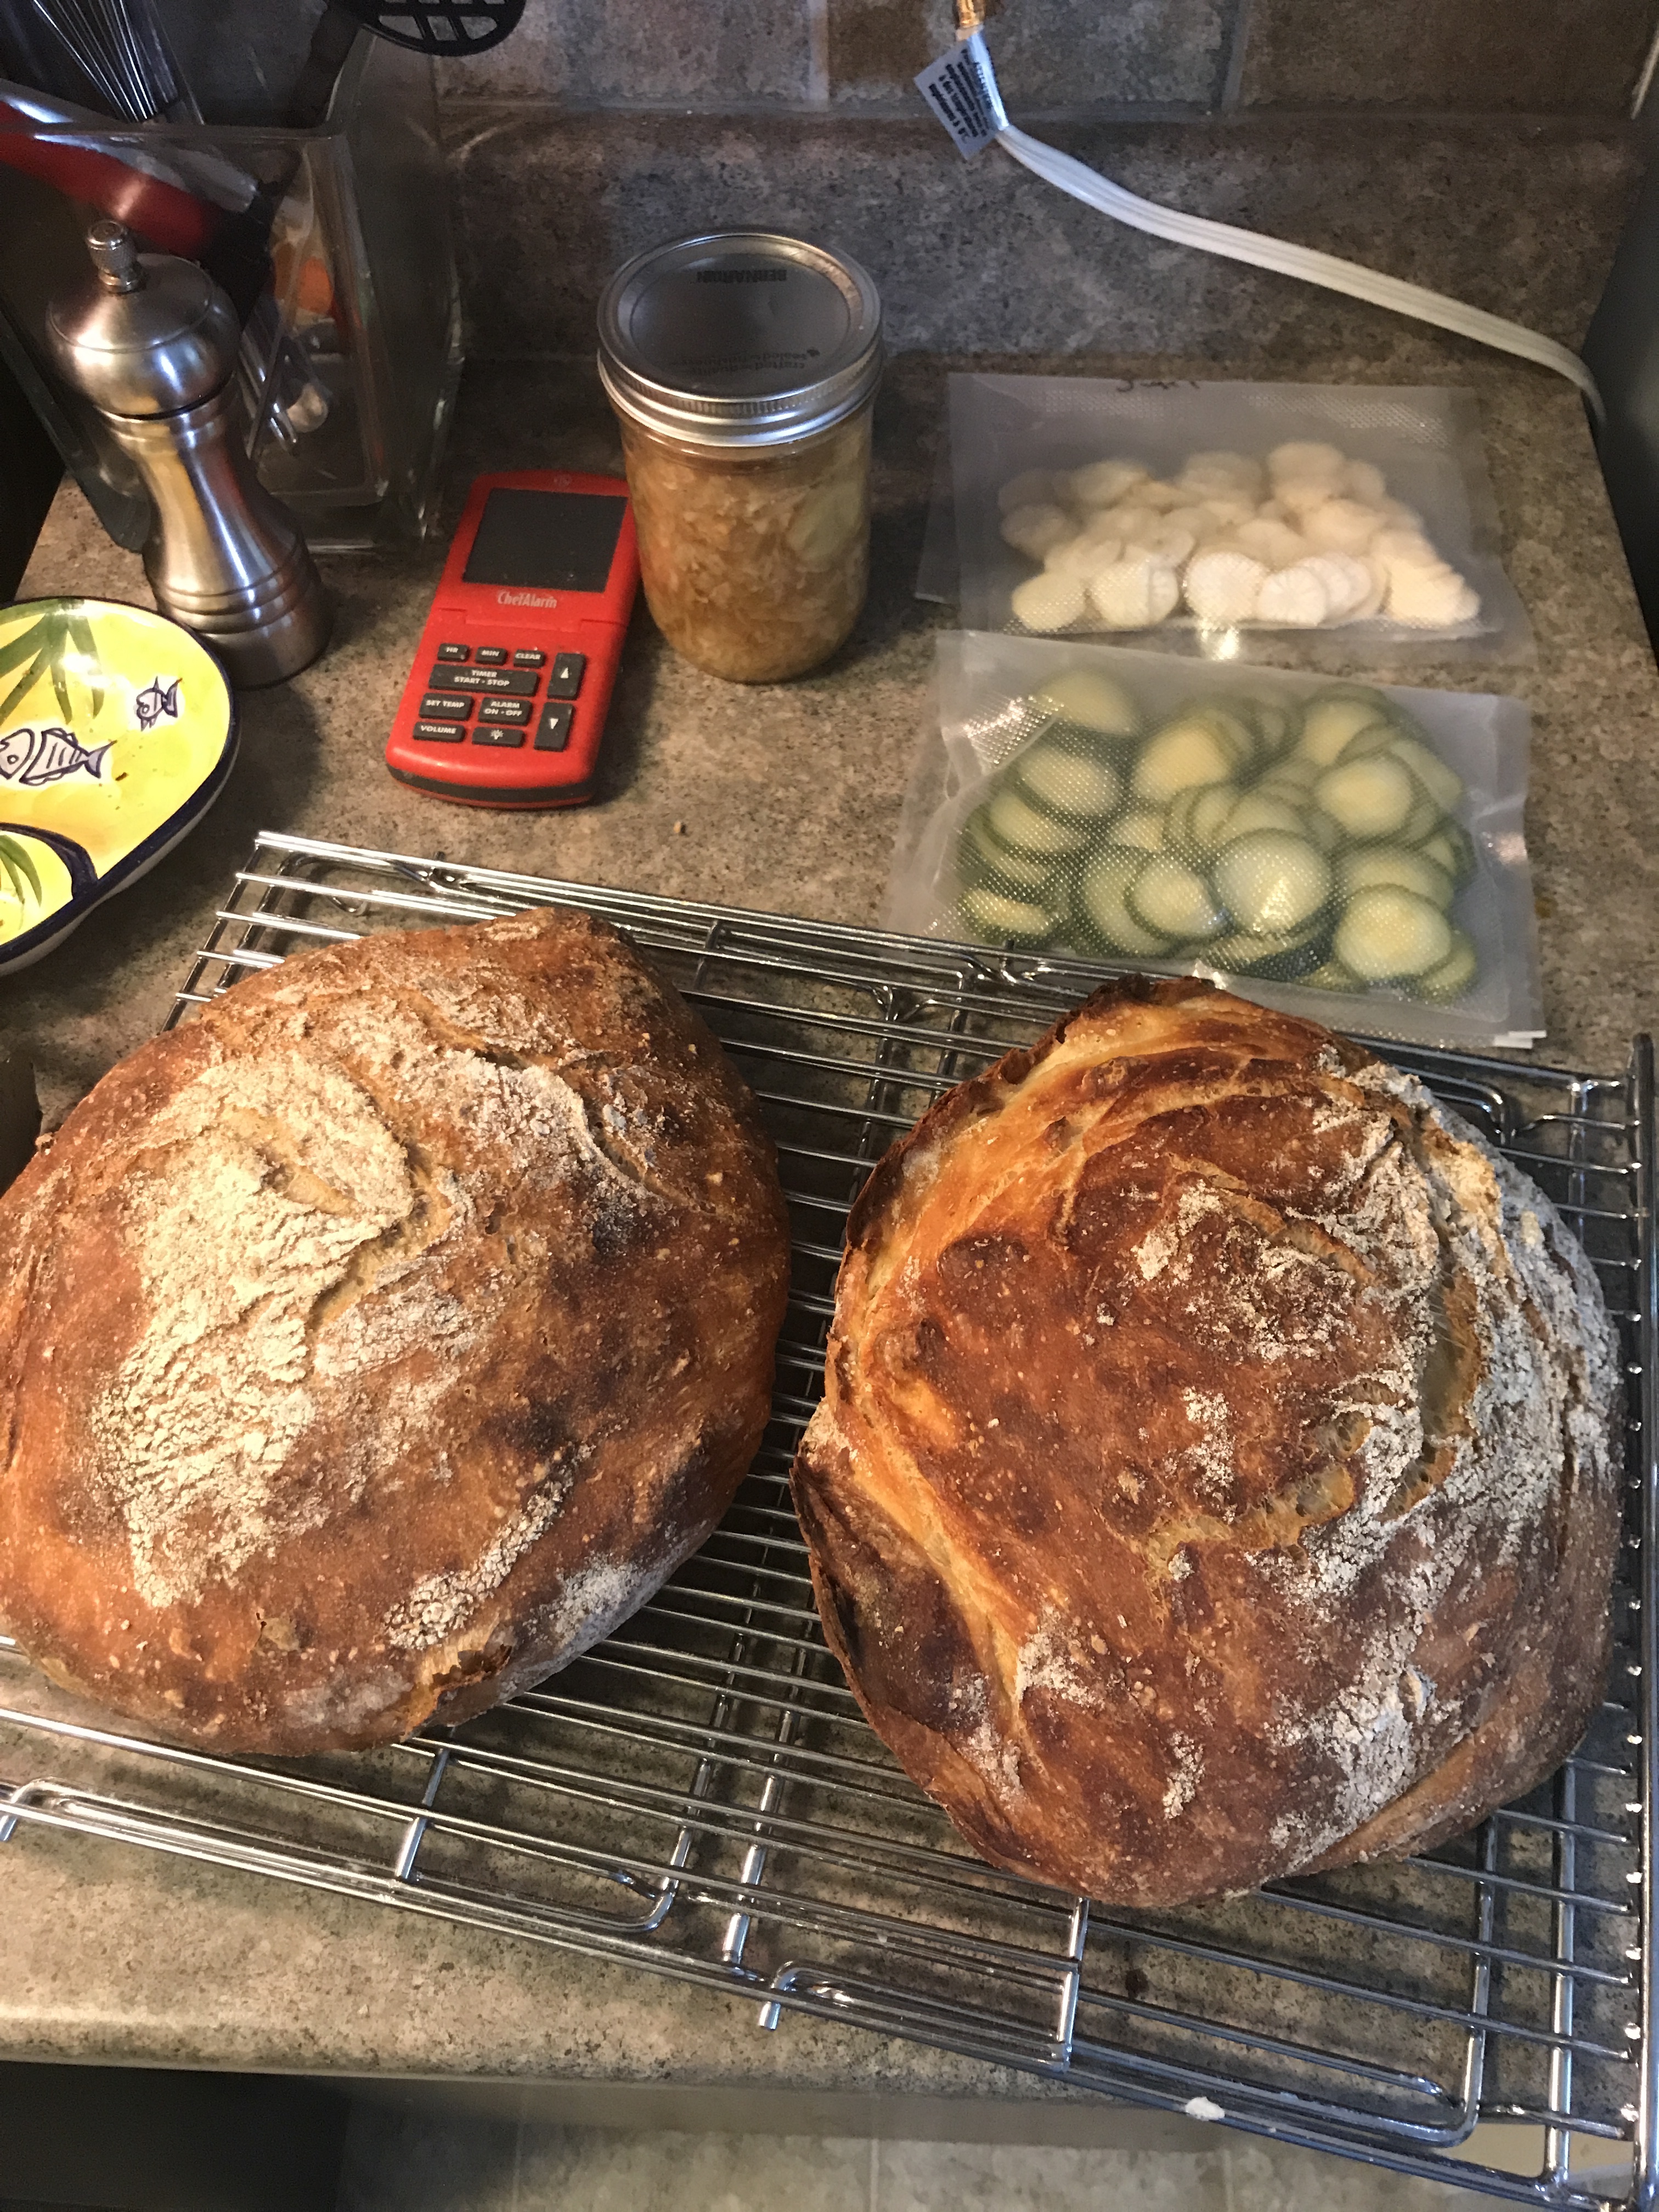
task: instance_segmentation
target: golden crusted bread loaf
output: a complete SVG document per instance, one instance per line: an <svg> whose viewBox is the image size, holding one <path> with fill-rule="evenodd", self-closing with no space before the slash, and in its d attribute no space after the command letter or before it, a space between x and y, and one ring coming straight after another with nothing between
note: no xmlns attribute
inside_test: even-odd
<svg viewBox="0 0 1659 2212"><path fill-rule="evenodd" d="M997 1865L1117 1903L1156 1906L1432 1843L1542 1778L1574 1745L1596 1706L1607 1657L1610 1578L1619 1525L1618 1348L1589 1264L1540 1191L1437 1109L1416 1082L1318 1028L1188 980L1105 987L1039 1042L944 1097L877 1169L851 1215L821 1403L793 1474L827 1637L873 1726L977 1850Z"/></svg>
<svg viewBox="0 0 1659 2212"><path fill-rule="evenodd" d="M194 1022L143 1046L103 1079L0 1202L0 1620L53 1679L112 1709L212 1748L289 1753L392 1740L428 1719L463 1719L568 1662L640 1605L716 1525L749 1464L765 1425L788 1273L787 1212L757 1105L702 1024L612 928L555 908L474 927L382 934L300 956L229 992Z"/></svg>

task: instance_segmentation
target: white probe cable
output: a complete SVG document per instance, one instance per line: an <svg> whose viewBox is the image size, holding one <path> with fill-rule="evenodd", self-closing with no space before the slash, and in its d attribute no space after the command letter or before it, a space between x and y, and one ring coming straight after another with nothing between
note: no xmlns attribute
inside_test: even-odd
<svg viewBox="0 0 1659 2212"><path fill-rule="evenodd" d="M1085 165L1008 124L995 132L995 141L1025 167L1072 197L1133 228L1174 242L1299 278L1448 330L1547 367L1574 383L1583 394L1599 424L1605 420L1604 408L1593 374L1580 356L1564 345L1522 325L1456 301L1446 295L1330 254L1150 202L1109 181Z"/></svg>

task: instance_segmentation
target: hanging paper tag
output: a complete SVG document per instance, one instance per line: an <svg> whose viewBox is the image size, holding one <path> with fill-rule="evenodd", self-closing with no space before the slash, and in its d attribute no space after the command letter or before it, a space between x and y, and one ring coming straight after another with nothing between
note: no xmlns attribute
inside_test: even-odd
<svg viewBox="0 0 1659 2212"><path fill-rule="evenodd" d="M977 30L915 77L915 82L951 137L964 159L972 157L994 140L1008 122L983 36Z"/></svg>

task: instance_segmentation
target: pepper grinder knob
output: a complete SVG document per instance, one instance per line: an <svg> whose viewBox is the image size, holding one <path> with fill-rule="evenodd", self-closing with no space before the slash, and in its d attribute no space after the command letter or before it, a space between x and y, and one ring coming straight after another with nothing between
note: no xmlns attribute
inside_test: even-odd
<svg viewBox="0 0 1659 2212"><path fill-rule="evenodd" d="M93 275L51 305L46 322L53 351L65 378L96 405L114 440L134 460L151 497L154 520L143 559L159 608L216 649L238 687L274 683L295 673L321 653L330 631L330 606L295 516L259 483L246 454L245 420L234 380L240 329L230 301L198 265L172 255L139 253L133 235L117 220L99 218L86 233Z"/></svg>
<svg viewBox="0 0 1659 2212"><path fill-rule="evenodd" d="M94 222L88 229L87 240L89 254L100 283L111 293L124 294L141 289L146 282L135 241L127 228L114 218L104 217Z"/></svg>

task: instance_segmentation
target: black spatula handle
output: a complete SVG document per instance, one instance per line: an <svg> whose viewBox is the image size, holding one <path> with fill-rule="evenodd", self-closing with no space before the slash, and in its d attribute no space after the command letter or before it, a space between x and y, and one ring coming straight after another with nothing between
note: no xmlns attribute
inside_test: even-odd
<svg viewBox="0 0 1659 2212"><path fill-rule="evenodd" d="M477 53L501 43L517 26L524 12L525 0L337 0L353 17L371 31L404 47L441 57Z"/></svg>

